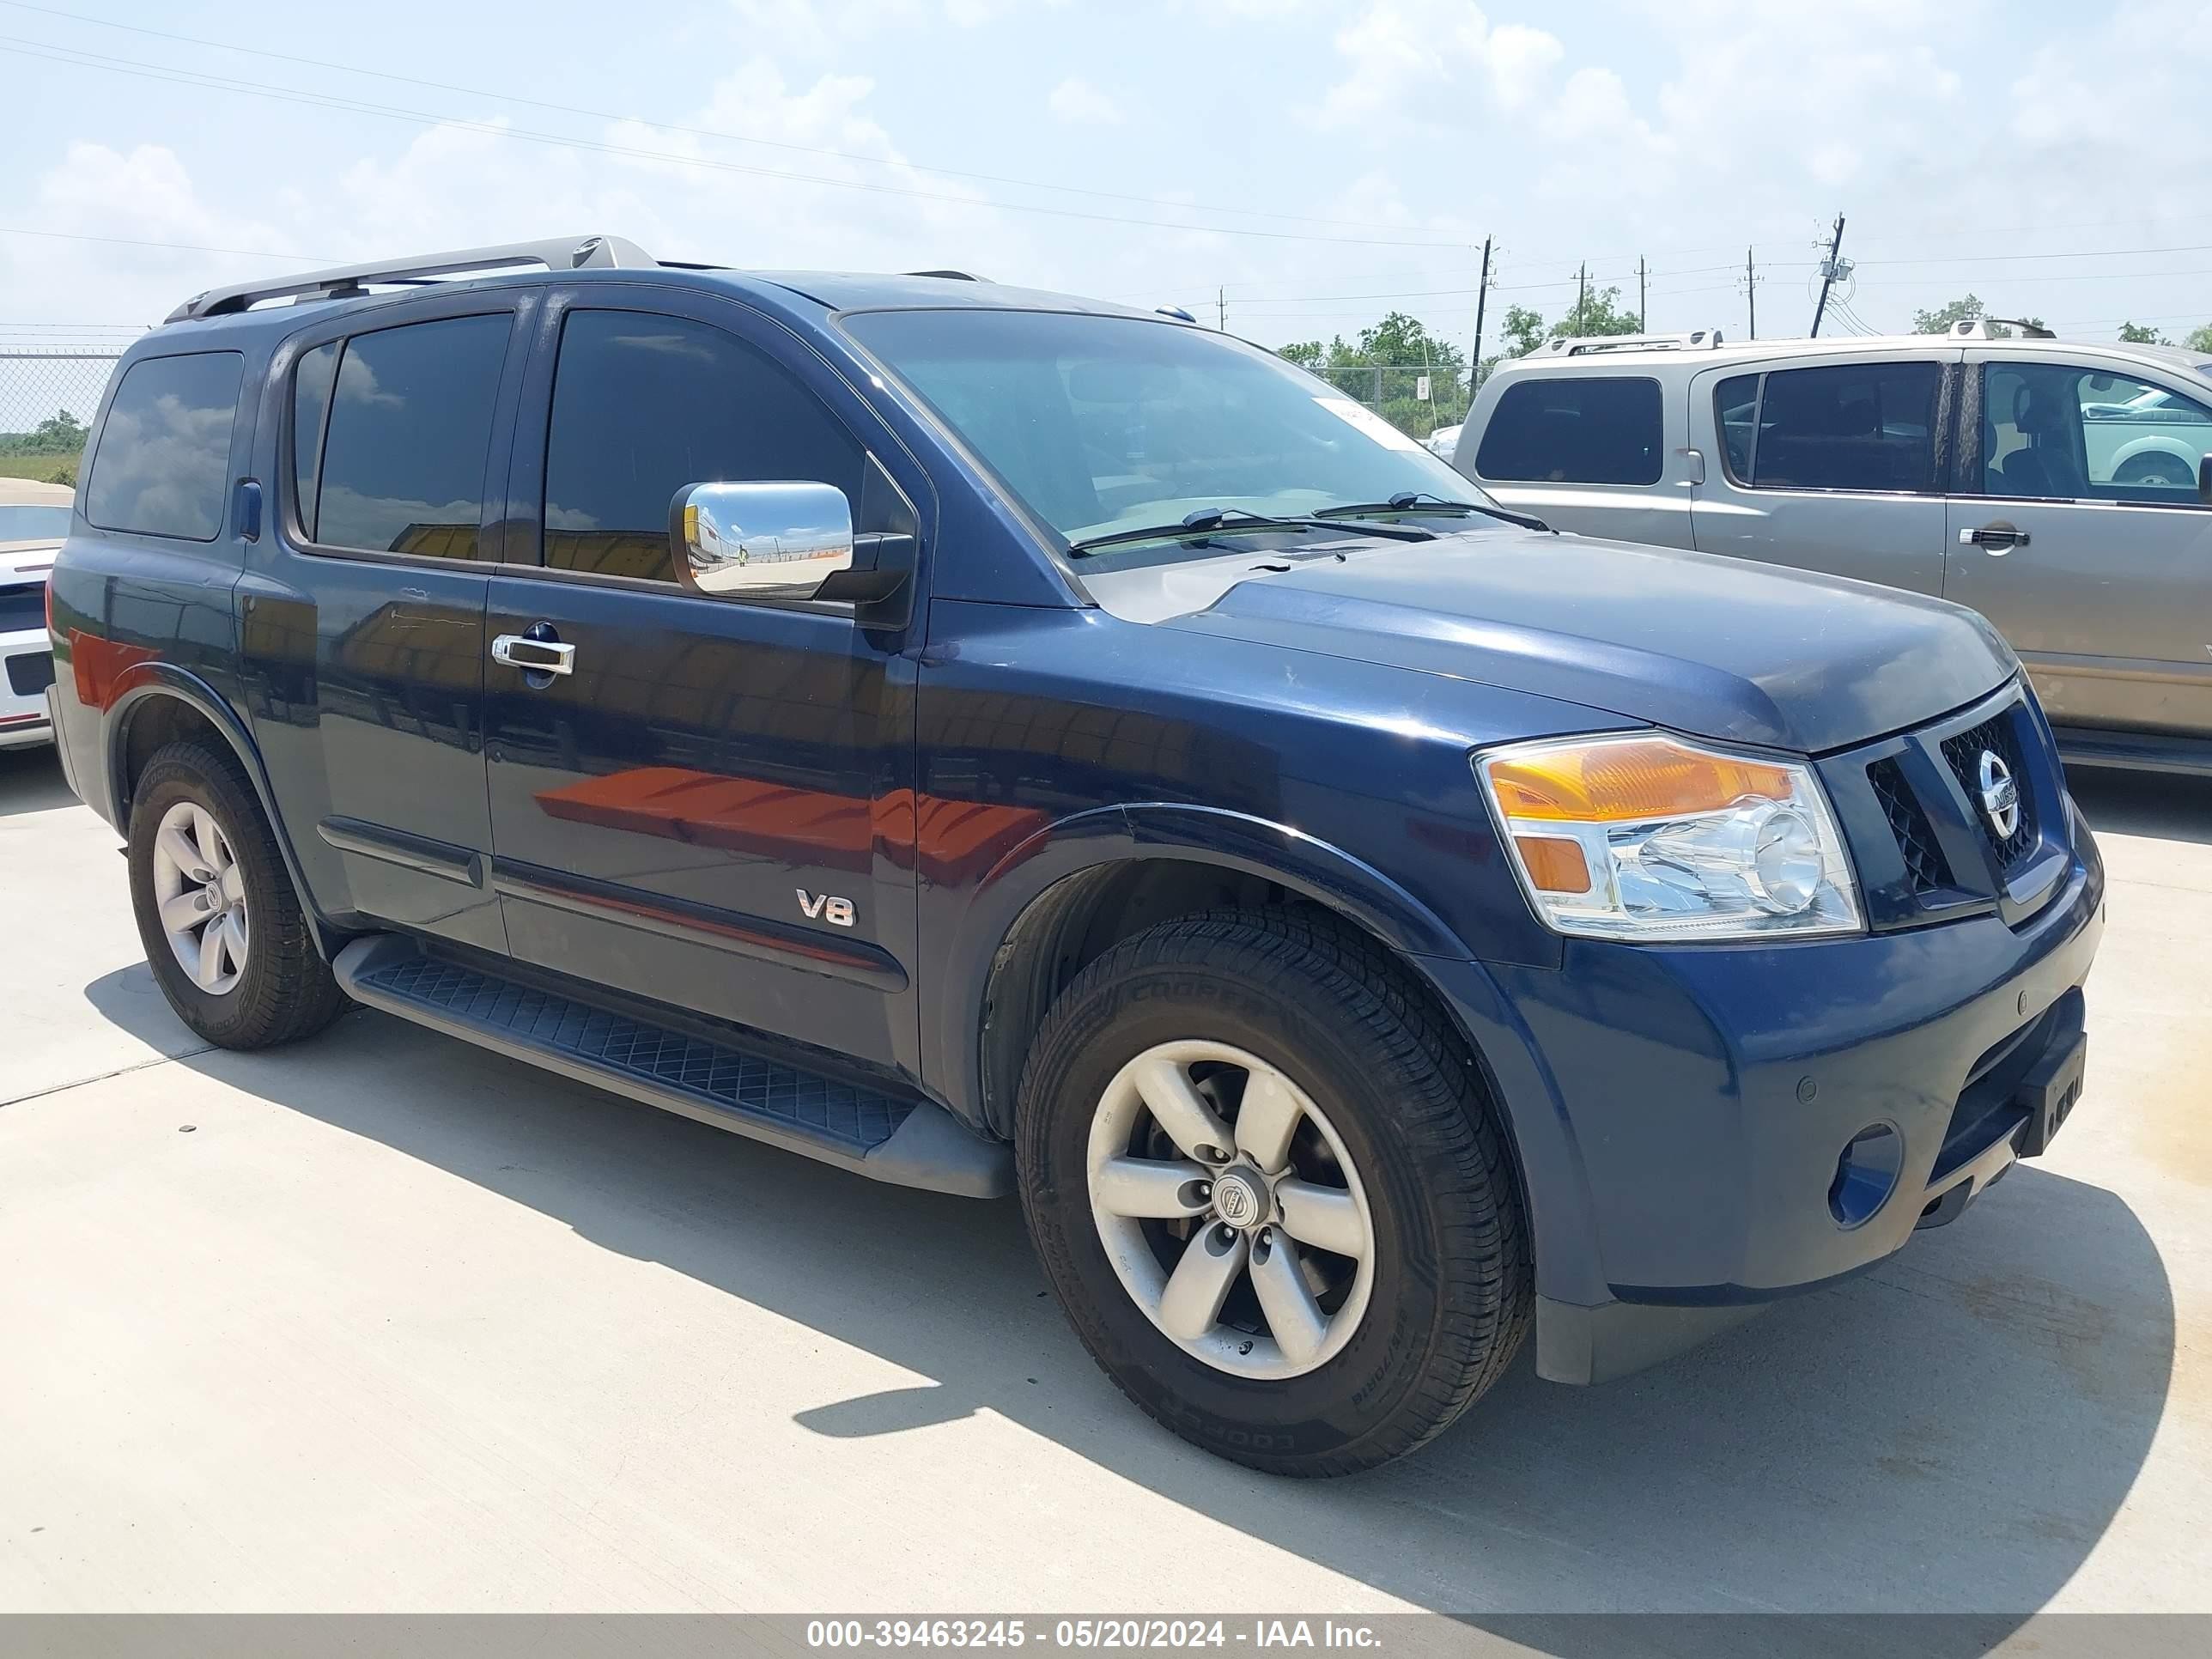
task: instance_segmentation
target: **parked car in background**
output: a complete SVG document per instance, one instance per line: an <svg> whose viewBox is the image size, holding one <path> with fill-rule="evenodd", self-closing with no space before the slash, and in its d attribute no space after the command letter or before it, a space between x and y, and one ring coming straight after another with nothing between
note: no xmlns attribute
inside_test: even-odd
<svg viewBox="0 0 2212 1659"><path fill-rule="evenodd" d="M1454 460L1462 427L1457 423L1433 430L1423 441L1425 447L1434 454L1449 464Z"/></svg>
<svg viewBox="0 0 2212 1659"><path fill-rule="evenodd" d="M1531 1331L1543 1376L1600 1382L1891 1255L2047 1145L2080 1097L2104 871L2011 652L1970 611L1830 578L1559 536L1483 497L1395 426L1268 351L1162 315L956 277L678 269L605 236L427 256L214 290L129 348L101 410L52 594L64 767L80 795L128 839L127 884L155 979L191 1030L234 1049L308 1036L353 999L526 1061L878 1180L981 1197L1018 1191L1046 1275L1083 1342L1133 1401L1194 1443L1269 1471L1334 1474L1387 1461L1437 1433L1501 1376Z"/></svg>
<svg viewBox="0 0 2212 1659"><path fill-rule="evenodd" d="M15 748L49 743L52 736L46 692L53 678L52 658L46 617L46 582L58 550L69 532L73 491L65 485L0 477L0 748Z"/></svg>
<svg viewBox="0 0 2212 1659"><path fill-rule="evenodd" d="M1967 605L1994 622L2021 656L2068 757L2104 763L2212 770L2212 365L2203 353L2167 347L2063 342L2044 335L1995 337L1972 324L1944 336L1724 343L1719 333L1561 341L1498 368L1477 399L1455 464L1499 499L1564 529L1740 556L1870 580Z"/></svg>

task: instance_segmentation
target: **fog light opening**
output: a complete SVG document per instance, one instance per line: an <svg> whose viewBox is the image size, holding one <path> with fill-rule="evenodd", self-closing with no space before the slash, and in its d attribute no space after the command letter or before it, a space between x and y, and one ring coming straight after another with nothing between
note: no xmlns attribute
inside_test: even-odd
<svg viewBox="0 0 2212 1659"><path fill-rule="evenodd" d="M1838 1224L1848 1229L1861 1225L1878 1212L1895 1189L1902 1170L1905 1146L1903 1137L1893 1126L1881 1122L1863 1128L1843 1148L1828 1194L1829 1210Z"/></svg>

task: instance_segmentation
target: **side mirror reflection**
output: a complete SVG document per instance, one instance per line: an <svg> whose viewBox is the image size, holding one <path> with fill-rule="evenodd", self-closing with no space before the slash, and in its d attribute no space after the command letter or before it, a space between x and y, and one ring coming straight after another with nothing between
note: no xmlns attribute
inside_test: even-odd
<svg viewBox="0 0 2212 1659"><path fill-rule="evenodd" d="M670 531L675 568L683 585L702 596L812 598L827 578L851 569L854 557L853 507L842 489L819 482L706 482L679 490L672 507Z"/></svg>

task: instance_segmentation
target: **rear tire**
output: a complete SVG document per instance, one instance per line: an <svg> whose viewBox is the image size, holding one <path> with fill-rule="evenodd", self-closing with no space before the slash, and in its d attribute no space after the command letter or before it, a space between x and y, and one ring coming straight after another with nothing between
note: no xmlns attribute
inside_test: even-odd
<svg viewBox="0 0 2212 1659"><path fill-rule="evenodd" d="M1443 1430L1500 1376L1524 1338L1534 1303L1525 1227L1504 1139L1475 1067L1379 949L1334 927L1274 912L1218 912L1169 921L1125 941L1087 967L1051 1007L1026 1063L1016 1135L1019 1182L1031 1234L1059 1299L1091 1355L1139 1407L1190 1442L1256 1469L1300 1476L1350 1474L1403 1455ZM1212 1289L1193 1301L1185 1267ZM1235 1146L1188 1146L1225 1133Z"/></svg>
<svg viewBox="0 0 2212 1659"><path fill-rule="evenodd" d="M234 1049L257 1049L294 1041L324 1029L348 1004L319 953L271 830L234 758L189 740L158 750L137 780L128 836L129 878L136 919L149 965L168 1002L188 1027L210 1043Z"/></svg>
<svg viewBox="0 0 2212 1659"><path fill-rule="evenodd" d="M2118 484L2193 490L2197 481L2196 471L2180 458L2160 451L2133 456L2118 468L2112 481Z"/></svg>

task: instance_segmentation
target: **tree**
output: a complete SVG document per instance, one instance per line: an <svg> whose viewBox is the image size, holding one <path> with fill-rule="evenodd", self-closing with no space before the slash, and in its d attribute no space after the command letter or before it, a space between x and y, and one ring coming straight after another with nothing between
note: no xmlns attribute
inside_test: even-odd
<svg viewBox="0 0 2212 1659"><path fill-rule="evenodd" d="M1322 368L1326 361L1326 349L1319 340L1291 343L1280 349L1279 355L1286 360L1310 371Z"/></svg>
<svg viewBox="0 0 2212 1659"><path fill-rule="evenodd" d="M1418 437L1459 418L1464 410L1466 357L1463 350L1431 331L1418 318L1395 310L1361 331L1352 343L1338 335L1325 347L1318 341L1294 342L1278 354L1329 380L1346 395L1368 403L1402 430ZM1431 398L1424 402L1416 396L1419 377L1425 374L1431 380Z"/></svg>
<svg viewBox="0 0 2212 1659"><path fill-rule="evenodd" d="M1640 332L1639 319L1619 304L1620 289L1611 286L1600 293L1587 293L1550 331L1551 337L1560 338L1626 335Z"/></svg>
<svg viewBox="0 0 2212 1659"><path fill-rule="evenodd" d="M2212 323L2208 323L2191 331L2185 338L2185 344L2191 350L2212 352Z"/></svg>
<svg viewBox="0 0 2212 1659"><path fill-rule="evenodd" d="M1947 334L1956 323L1982 320L1988 315L1984 306L1978 297L1970 293L1936 309L1916 311L1911 331L1917 334ZM1993 323L1988 331L1993 337L2010 337L2011 330ZM2031 317L2021 320L2037 328L2046 326L2040 318Z"/></svg>
<svg viewBox="0 0 2212 1659"><path fill-rule="evenodd" d="M2155 344L2170 344L2164 336L2148 325L2137 325L2130 320L2122 323L2118 337L2122 343Z"/></svg>

